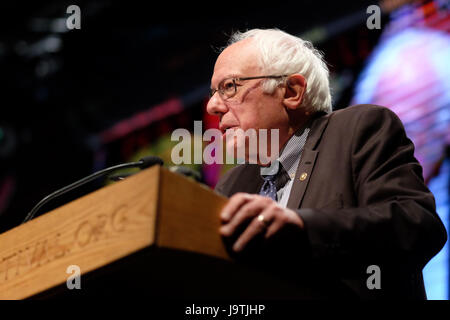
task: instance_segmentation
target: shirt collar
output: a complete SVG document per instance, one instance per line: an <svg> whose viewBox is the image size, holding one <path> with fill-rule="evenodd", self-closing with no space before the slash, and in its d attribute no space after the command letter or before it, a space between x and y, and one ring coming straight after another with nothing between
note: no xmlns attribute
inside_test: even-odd
<svg viewBox="0 0 450 320"><path fill-rule="evenodd" d="M295 174L306 140L311 128L307 127L299 130L293 134L286 144L282 150L281 154L277 160L282 164L283 168L287 173L291 179L292 179Z"/></svg>
<svg viewBox="0 0 450 320"><path fill-rule="evenodd" d="M290 137L288 141L282 149L281 153L277 159L268 167L260 167L260 175L271 175L276 174L280 170L290 178L288 179L293 179L304 147L310 130L309 126L303 127L297 131ZM281 164L281 168L278 168L279 164Z"/></svg>

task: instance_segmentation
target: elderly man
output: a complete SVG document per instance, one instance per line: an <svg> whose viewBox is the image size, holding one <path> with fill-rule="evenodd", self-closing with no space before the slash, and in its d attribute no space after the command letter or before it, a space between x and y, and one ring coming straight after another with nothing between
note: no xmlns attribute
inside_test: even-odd
<svg viewBox="0 0 450 320"><path fill-rule="evenodd" d="M212 95L207 107L208 113L220 116L220 129L279 129L279 144L278 171L270 175L262 176L259 164L242 164L228 171L217 185L216 191L231 198L221 212L222 225L220 232L236 256L264 266L274 272L283 273L301 287L308 287L311 297L340 298L403 298L426 299L421 270L424 266L443 246L448 236L436 212L433 196L423 182L421 166L413 156L414 146L408 138L398 117L387 108L369 105L359 105L332 112L327 68L320 53L309 43L279 30L265 30L255 29L242 33L236 33L216 61L211 83ZM378 271L378 283L369 276Z"/></svg>

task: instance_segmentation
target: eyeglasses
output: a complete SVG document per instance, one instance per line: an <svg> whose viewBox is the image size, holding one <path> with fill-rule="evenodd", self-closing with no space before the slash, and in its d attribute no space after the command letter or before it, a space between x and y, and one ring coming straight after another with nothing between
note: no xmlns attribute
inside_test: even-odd
<svg viewBox="0 0 450 320"><path fill-rule="evenodd" d="M219 84L217 89L210 89L210 98L217 92L219 92L219 95L225 100L233 97L237 92L237 86L241 86L238 82L240 81L258 79L269 78L274 79L278 79L283 78L288 76L286 75L278 75L280 76L273 75L269 75L267 76L242 77L240 78L227 78L221 81Z"/></svg>

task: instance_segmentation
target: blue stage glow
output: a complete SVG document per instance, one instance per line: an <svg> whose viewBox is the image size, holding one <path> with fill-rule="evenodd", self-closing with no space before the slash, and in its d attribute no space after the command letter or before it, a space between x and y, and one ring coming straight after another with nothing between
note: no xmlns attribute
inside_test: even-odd
<svg viewBox="0 0 450 320"><path fill-rule="evenodd" d="M402 8L402 14L392 14L390 24L386 27L379 44L372 54L360 76L356 85L352 104L368 103L382 105L390 108L398 115L404 124L407 134L416 146L415 155L424 168L424 177L436 199L437 210L449 233L449 190L450 160L446 157L446 146L450 145L450 19L449 12L436 6L436 11L432 14L420 7ZM449 242L424 268L423 273L428 299L449 299Z"/></svg>

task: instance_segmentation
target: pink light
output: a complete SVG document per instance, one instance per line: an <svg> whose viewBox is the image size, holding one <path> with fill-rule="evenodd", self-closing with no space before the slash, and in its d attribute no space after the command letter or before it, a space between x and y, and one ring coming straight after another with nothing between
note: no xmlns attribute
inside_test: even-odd
<svg viewBox="0 0 450 320"><path fill-rule="evenodd" d="M140 112L127 119L121 121L114 125L110 128L105 130L99 134L100 139L103 144L109 143L125 136L135 131L142 129L155 122L163 119L171 115L176 114L182 111L183 107L180 99L174 98L155 106L145 111Z"/></svg>

